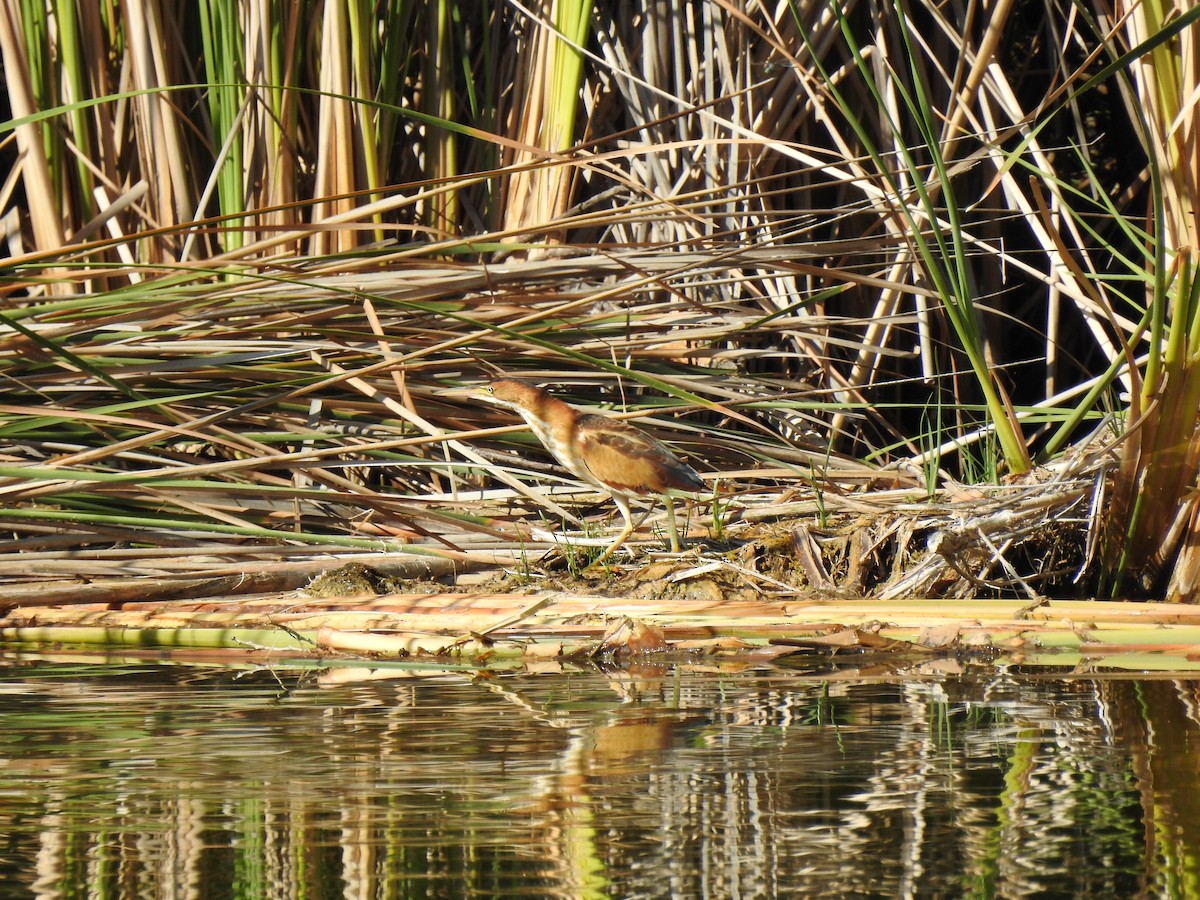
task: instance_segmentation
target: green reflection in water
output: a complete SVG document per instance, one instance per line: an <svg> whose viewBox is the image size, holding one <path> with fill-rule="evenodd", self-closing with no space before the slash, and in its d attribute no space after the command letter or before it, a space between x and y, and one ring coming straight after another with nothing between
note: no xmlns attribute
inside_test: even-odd
<svg viewBox="0 0 1200 900"><path fill-rule="evenodd" d="M0 675L0 895L16 897L831 897L1188 896L1197 884L1198 806L1196 682L1047 676L1010 670L822 670L666 668L477 676L432 670L264 670L10 660Z"/></svg>

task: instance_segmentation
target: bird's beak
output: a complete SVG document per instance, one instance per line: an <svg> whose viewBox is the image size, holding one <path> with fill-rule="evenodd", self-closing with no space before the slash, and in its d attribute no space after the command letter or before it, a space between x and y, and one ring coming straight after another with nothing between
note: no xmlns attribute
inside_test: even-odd
<svg viewBox="0 0 1200 900"><path fill-rule="evenodd" d="M436 396L447 399L478 399L483 400L488 398L489 396L481 385L470 385L457 388L445 388L437 391Z"/></svg>

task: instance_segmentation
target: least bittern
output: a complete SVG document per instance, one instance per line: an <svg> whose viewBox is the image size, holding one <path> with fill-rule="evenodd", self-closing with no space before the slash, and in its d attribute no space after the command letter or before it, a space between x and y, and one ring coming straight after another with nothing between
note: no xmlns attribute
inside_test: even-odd
<svg viewBox="0 0 1200 900"><path fill-rule="evenodd" d="M671 535L671 552L680 553L680 541L670 491L699 492L707 488L696 471L659 441L626 422L601 415L582 413L539 387L512 378L500 378L470 395L513 410L520 414L559 463L578 477L611 496L625 520L625 527L597 561L606 561L636 529L630 506L630 496L660 496L665 503Z"/></svg>

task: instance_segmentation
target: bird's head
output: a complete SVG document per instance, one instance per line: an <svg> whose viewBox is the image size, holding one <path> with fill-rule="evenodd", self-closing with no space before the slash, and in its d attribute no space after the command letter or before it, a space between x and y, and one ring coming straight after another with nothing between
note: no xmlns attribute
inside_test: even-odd
<svg viewBox="0 0 1200 900"><path fill-rule="evenodd" d="M494 405L522 412L537 410L549 396L546 391L525 381L513 378L499 377L486 384L451 390L442 392L444 396L459 396L482 400Z"/></svg>
<svg viewBox="0 0 1200 900"><path fill-rule="evenodd" d="M535 408L543 401L547 394L543 389L524 381L512 378L497 378L482 389L481 398L498 405L517 410L530 410Z"/></svg>

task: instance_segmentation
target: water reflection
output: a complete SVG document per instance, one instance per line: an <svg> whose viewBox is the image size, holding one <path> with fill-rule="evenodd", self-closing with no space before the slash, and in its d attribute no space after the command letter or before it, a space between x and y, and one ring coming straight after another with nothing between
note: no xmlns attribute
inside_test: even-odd
<svg viewBox="0 0 1200 900"><path fill-rule="evenodd" d="M1090 897L1197 896L1200 740L1196 682L1067 676L989 668L903 678L861 671L816 672L767 667L739 672L660 668L531 676L408 672L245 670L138 664L97 665L9 658L0 676L0 892L3 896L294 897Z"/></svg>

